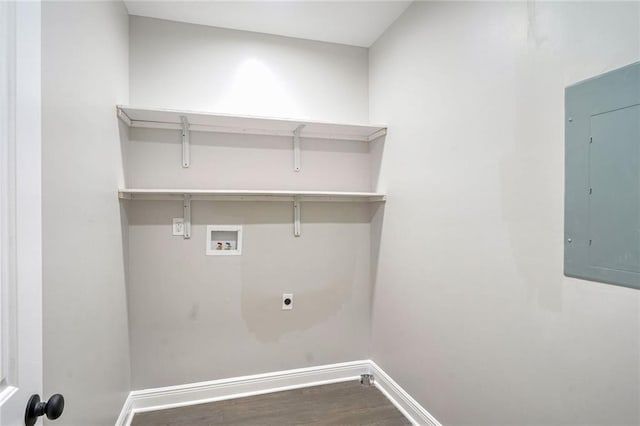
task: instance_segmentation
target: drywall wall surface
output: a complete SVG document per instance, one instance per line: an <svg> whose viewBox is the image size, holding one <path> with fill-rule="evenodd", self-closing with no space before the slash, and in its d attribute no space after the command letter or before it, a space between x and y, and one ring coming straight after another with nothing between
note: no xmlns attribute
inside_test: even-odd
<svg viewBox="0 0 640 426"><path fill-rule="evenodd" d="M367 358L368 352L370 303L370 205L350 203L302 203L302 234L298 239L293 236L293 210L290 202L192 202L192 237L188 239L171 235L171 218L182 216L182 203L173 201L126 201L129 224L129 301L133 390L187 383ZM207 224L243 226L242 256L205 256ZM283 293L294 293L293 310L281 310Z"/></svg>
<svg viewBox="0 0 640 426"><path fill-rule="evenodd" d="M44 375L45 399L54 393L62 393L67 401L64 413L55 425L113 425L130 389L130 373L124 263L120 212L116 189L123 179L115 104L128 102L128 15L122 2L42 2L43 171L44 351Z"/></svg>
<svg viewBox="0 0 640 426"><path fill-rule="evenodd" d="M252 115L298 118L344 122L366 122L368 118L368 50L363 48L209 27L133 16L131 20L131 105Z"/></svg>
<svg viewBox="0 0 640 426"><path fill-rule="evenodd" d="M295 173L292 137L260 136L198 132L191 132L190 166L187 170L181 166L182 156L181 131L175 130L143 129L132 128L126 148L127 156L126 181L129 188L172 188L285 190L367 191L371 189L369 142L364 142L303 138L301 142L300 171Z"/></svg>
<svg viewBox="0 0 640 426"><path fill-rule="evenodd" d="M640 59L640 3L553 2L477 3L415 2L370 50L370 120L389 123L378 188L389 193L382 227L378 216L372 233L379 258L372 316L372 358L445 425L636 425L640 423L640 291L563 277L564 87Z"/></svg>
<svg viewBox="0 0 640 426"><path fill-rule="evenodd" d="M127 201L122 203L129 222L128 291L133 389L179 384L367 358L368 352L371 295L370 220L378 205L350 203L301 203L302 236L293 236L293 202L192 202L192 238L172 236L172 218L183 217L182 201ZM368 53L366 49L131 16L131 104L241 114L362 122L368 121ZM371 187L369 143L305 139L301 143L301 172L293 172L293 138L191 132L191 167L181 167L181 141L179 131L131 128L125 147L125 179L128 187L165 188L368 191ZM244 226L242 256L206 256L206 225L240 225ZM282 293L294 293L294 309L282 311Z"/></svg>

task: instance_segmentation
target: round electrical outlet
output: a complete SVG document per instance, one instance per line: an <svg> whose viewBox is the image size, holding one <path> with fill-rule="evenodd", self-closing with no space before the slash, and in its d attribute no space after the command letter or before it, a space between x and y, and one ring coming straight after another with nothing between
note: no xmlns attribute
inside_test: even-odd
<svg viewBox="0 0 640 426"><path fill-rule="evenodd" d="M293 306L293 294L284 293L283 295L282 293L282 310L292 310Z"/></svg>

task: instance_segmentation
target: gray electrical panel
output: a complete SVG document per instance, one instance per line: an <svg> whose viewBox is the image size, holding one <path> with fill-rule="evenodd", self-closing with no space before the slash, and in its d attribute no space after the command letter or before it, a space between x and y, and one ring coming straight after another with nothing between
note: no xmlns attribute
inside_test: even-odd
<svg viewBox="0 0 640 426"><path fill-rule="evenodd" d="M640 289L640 62L625 67L568 87L565 92L565 251L564 265L565 275Z"/></svg>

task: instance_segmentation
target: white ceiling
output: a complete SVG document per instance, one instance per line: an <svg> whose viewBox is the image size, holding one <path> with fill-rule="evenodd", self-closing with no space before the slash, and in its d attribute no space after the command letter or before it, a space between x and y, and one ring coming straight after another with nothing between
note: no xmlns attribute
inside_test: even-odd
<svg viewBox="0 0 640 426"><path fill-rule="evenodd" d="M371 46L375 41L402 13L410 5L411 1L374 1L370 0L346 1L196 1L183 0L163 1L124 0L129 14L196 24L256 32L365 47Z"/></svg>

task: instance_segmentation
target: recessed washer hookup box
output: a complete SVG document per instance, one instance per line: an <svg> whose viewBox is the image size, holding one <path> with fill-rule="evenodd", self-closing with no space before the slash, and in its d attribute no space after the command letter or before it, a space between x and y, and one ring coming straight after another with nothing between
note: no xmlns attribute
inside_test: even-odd
<svg viewBox="0 0 640 426"><path fill-rule="evenodd" d="M206 252L207 255L242 255L242 226L238 225L207 225Z"/></svg>

